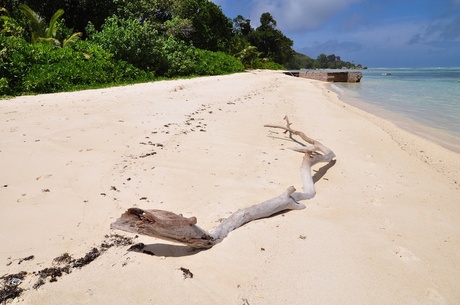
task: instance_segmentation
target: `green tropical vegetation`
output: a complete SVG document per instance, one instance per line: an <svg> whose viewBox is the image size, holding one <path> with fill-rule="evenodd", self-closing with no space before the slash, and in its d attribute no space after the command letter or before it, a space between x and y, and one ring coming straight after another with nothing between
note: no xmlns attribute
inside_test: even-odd
<svg viewBox="0 0 460 305"><path fill-rule="evenodd" d="M278 30L276 20L268 13L261 14L258 28L251 27L251 21L240 15L232 20L224 15L220 7L208 0L100 0L96 1L82 0L0 0L0 96L57 92L149 81L167 78L227 74L252 69L289 69L334 67L356 67L352 64L343 62L335 55L320 55L316 60L292 50L293 41Z"/></svg>

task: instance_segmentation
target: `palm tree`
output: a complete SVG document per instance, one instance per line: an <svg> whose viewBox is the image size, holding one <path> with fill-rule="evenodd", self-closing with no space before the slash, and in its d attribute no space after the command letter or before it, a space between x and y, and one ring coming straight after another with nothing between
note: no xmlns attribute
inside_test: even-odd
<svg viewBox="0 0 460 305"><path fill-rule="evenodd" d="M18 7L19 9L24 15L28 21L31 30L31 34L30 43L36 43L43 42L52 44L59 47L64 47L76 41L81 37L82 33L78 32L73 34L67 39L66 39L61 43L56 37L58 26L57 20L64 14L64 10L60 9L55 12L51 18L49 23L47 26L42 17L25 4L20 4Z"/></svg>

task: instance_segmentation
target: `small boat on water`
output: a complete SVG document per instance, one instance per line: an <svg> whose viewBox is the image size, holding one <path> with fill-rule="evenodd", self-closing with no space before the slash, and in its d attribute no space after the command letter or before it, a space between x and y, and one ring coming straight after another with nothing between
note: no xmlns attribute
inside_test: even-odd
<svg viewBox="0 0 460 305"><path fill-rule="evenodd" d="M383 73L380 75L384 76L388 76L392 74L390 73Z"/></svg>

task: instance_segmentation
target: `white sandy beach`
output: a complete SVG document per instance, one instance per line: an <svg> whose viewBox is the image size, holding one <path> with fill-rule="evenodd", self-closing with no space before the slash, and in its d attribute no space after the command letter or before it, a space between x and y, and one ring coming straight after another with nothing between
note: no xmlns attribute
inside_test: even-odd
<svg viewBox="0 0 460 305"><path fill-rule="evenodd" d="M310 304L314 305L379 304L460 304L460 155L398 128L375 116L343 103L321 82L291 77L278 72L256 71L231 75L159 82L98 90L20 97L0 102L0 275L29 272L20 285L26 291L12 303L33 304L239 304ZM79 258L102 242L107 234L135 235L110 229L110 224L129 207L154 208L197 217L200 228L211 230L232 212L279 195L292 185L301 189L299 167L303 156L287 149L293 145L280 130L264 128L264 123L283 124L284 115L289 115L293 127L320 141L335 152L337 161L316 183L317 197L303 202L307 208L252 222L230 233L224 241L209 250L196 253L183 246L141 235L135 241L144 243L155 256L127 251L127 247L112 247L90 264L33 290L37 277L31 273L53 266L53 259L65 253ZM184 278L182 267L193 273L193 278ZM33 260L19 261L33 254Z"/></svg>

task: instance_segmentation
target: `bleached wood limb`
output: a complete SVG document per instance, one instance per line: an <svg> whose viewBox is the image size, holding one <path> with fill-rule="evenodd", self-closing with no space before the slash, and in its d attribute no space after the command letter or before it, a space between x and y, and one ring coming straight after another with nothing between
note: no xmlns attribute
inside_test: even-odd
<svg viewBox="0 0 460 305"><path fill-rule="evenodd" d="M279 196L256 205L236 211L226 219L216 228L210 233L216 244L222 241L231 231L251 221L258 219L265 218L282 211L287 210L298 210L305 209L304 205L297 202L291 195L295 192L295 188L291 185L284 193Z"/></svg>

